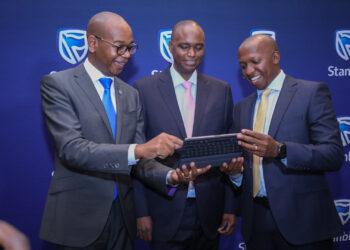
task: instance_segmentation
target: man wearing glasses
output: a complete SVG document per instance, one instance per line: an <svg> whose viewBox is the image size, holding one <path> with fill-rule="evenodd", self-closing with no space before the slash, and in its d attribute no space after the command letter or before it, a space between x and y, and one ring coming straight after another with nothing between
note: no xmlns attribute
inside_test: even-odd
<svg viewBox="0 0 350 250"><path fill-rule="evenodd" d="M137 91L117 77L137 49L131 28L121 16L110 12L101 12L92 17L87 26L88 57L83 64L71 69L44 76L41 82L42 107L46 122L55 144L55 169L49 189L39 237L56 244L58 249L105 249L132 250L136 232L136 224L130 175L139 177L161 192L167 194L168 190L166 182L170 184L192 179L202 171L194 169L175 172L151 159L156 157L163 158L173 154L174 150L182 146L182 139L164 133L145 143L141 106ZM133 166L141 158L137 165Z"/></svg>

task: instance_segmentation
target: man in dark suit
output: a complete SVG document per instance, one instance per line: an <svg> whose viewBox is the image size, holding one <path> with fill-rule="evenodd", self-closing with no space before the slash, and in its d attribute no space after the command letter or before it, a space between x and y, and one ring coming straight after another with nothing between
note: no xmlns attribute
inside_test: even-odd
<svg viewBox="0 0 350 250"><path fill-rule="evenodd" d="M87 28L87 37L89 53L84 63L74 68L44 76L41 82L42 107L48 128L53 137L56 149L55 158L55 169L49 189L40 234L41 238L56 244L58 249L116 249L120 250L133 249L133 242L136 236L136 222L130 174L137 176L161 192L167 194L168 190L166 182L171 183L183 180L185 176L189 179L194 178L196 174L186 170L182 172L169 172L169 168L151 159L157 157L164 158L170 155L182 145L182 140L174 136L162 134L145 143L142 110L137 90L128 85L116 76L120 73L132 54L136 52L137 46L134 42L131 28L121 16L110 12L101 12L92 17ZM142 158L137 166L132 166Z"/></svg>
<svg viewBox="0 0 350 250"><path fill-rule="evenodd" d="M134 85L139 91L144 113L146 133L146 138L151 138L160 133L165 132L183 138L188 137L228 133L232 122L233 101L230 87L226 82L201 74L196 70L202 61L204 53L204 33L201 27L194 21L181 21L175 25L169 45L174 61L173 65L162 72L136 81ZM227 186L224 180L225 175L217 168L212 168L209 172L199 177L188 185L179 185L171 199L143 186L139 182L135 183L135 195L137 215L138 235L143 239L151 242L152 250L177 249L218 249L219 233L230 234L233 230L236 222L232 190ZM178 159L174 157L169 157L162 161L166 165L177 169ZM234 165L242 165L243 159L235 160ZM192 106L188 104L192 101Z"/></svg>
<svg viewBox="0 0 350 250"><path fill-rule="evenodd" d="M278 250L300 249L305 250L332 249L332 237L342 234L342 227L324 174L328 171L337 171L342 165L344 156L337 119L332 105L330 92L326 83L307 81L293 78L282 71L279 66L280 56L276 42L270 36L256 35L246 39L240 46L238 51L239 61L244 77L258 90L237 104L234 109L234 122L236 131L242 132L238 135L240 145L247 151L249 155L244 164L241 204L242 218L242 234L248 250L261 249Z"/></svg>

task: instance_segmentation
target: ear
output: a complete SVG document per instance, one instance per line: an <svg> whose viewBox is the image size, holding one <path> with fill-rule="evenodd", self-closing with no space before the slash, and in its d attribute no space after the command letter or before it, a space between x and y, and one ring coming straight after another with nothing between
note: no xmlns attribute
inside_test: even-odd
<svg viewBox="0 0 350 250"><path fill-rule="evenodd" d="M87 39L89 52L92 53L94 53L96 50L98 46L98 42L95 36L93 35L88 35Z"/></svg>
<svg viewBox="0 0 350 250"><path fill-rule="evenodd" d="M174 47L174 43L173 45L172 40L170 40L169 43L169 49L171 53L173 53Z"/></svg>
<svg viewBox="0 0 350 250"><path fill-rule="evenodd" d="M280 55L279 51L274 51L273 54L273 63L275 64L279 64L280 60Z"/></svg>

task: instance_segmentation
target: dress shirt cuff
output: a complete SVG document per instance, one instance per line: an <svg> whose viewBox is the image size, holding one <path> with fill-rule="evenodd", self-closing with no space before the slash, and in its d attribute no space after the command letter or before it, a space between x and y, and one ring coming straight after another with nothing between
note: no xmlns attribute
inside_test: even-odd
<svg viewBox="0 0 350 250"><path fill-rule="evenodd" d="M229 177L231 181L235 186L240 187L242 183L242 181L243 175L240 173L235 175L230 175Z"/></svg>
<svg viewBox="0 0 350 250"><path fill-rule="evenodd" d="M166 184L170 187L176 187L179 185L177 184L172 184L170 183L171 181L170 182L171 178L171 174L176 170L172 170L168 171L168 172L166 176Z"/></svg>
<svg viewBox="0 0 350 250"><path fill-rule="evenodd" d="M280 160L287 168L287 157Z"/></svg>
<svg viewBox="0 0 350 250"><path fill-rule="evenodd" d="M137 144L130 144L128 150L128 163L129 167L131 165L135 165L138 161L138 159L135 159L135 148Z"/></svg>

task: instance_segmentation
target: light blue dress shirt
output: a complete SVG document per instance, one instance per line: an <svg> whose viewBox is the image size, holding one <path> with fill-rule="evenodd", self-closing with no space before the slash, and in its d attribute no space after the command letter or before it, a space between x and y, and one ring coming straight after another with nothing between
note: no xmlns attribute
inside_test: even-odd
<svg viewBox="0 0 350 250"><path fill-rule="evenodd" d="M183 121L184 121L183 101L185 89L182 85L182 83L186 81L175 69L173 64L170 68L170 72L173 83L176 96L178 105L180 110ZM191 88L191 92L195 102L196 101L197 83L197 71L195 70L191 76L188 81L192 82ZM187 197L191 197L192 198L196 197L195 193L195 189L193 183L194 182L189 182L188 193Z"/></svg>

